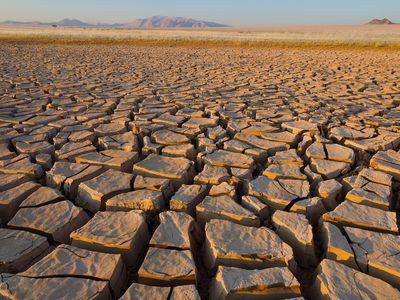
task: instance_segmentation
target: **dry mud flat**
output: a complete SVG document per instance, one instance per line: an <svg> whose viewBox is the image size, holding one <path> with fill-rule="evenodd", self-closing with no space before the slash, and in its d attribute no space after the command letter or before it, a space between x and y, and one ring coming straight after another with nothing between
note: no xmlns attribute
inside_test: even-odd
<svg viewBox="0 0 400 300"><path fill-rule="evenodd" d="M316 299L400 299L399 183L400 179L400 56L394 52L257 49L250 50L84 46L42 46L0 45L0 219L0 244L1 298L12 299Z"/></svg>

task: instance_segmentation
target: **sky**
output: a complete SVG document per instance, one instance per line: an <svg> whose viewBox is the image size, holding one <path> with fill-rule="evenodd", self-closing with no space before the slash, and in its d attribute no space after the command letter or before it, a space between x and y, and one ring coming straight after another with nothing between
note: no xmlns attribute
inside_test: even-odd
<svg viewBox="0 0 400 300"><path fill-rule="evenodd" d="M194 0L99 0L0 0L0 21L10 20L23 21L44 21L49 22L56 21L66 18L74 18L87 22L129 22L135 19L159 15L187 17L207 21L212 21L239 27L283 25L346 24L362 24L374 18L382 18L386 17L395 22L400 22L400 0Z"/></svg>

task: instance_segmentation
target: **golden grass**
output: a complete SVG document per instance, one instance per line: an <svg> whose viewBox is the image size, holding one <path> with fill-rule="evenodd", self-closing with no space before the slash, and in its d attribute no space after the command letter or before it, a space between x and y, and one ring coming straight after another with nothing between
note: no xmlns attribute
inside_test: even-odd
<svg viewBox="0 0 400 300"><path fill-rule="evenodd" d="M80 28L0 27L0 43L77 44L128 45L187 47L236 47L269 48L273 47L286 48L322 48L400 50L400 34L398 26L390 27L385 26L381 27L349 27L304 27L261 29L239 29L213 30L163 29L152 30L134 29L99 28Z"/></svg>

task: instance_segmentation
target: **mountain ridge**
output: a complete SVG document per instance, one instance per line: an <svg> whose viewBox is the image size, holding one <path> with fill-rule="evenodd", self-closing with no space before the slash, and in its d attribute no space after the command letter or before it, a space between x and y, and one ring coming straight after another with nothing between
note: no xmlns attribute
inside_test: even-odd
<svg viewBox="0 0 400 300"><path fill-rule="evenodd" d="M179 17L159 16L152 16L152 17L141 19L137 19L130 23L128 27L137 28L196 28L217 27L229 27L228 25L212 22L192 19L190 18Z"/></svg>
<svg viewBox="0 0 400 300"><path fill-rule="evenodd" d="M382 19L373 19L366 24L369 25L390 25L397 24L393 22L386 18Z"/></svg>
<svg viewBox="0 0 400 300"><path fill-rule="evenodd" d="M159 16L153 16L142 19L137 19L128 23L90 23L81 21L77 19L65 19L55 22L42 22L38 21L28 22L24 22L9 20L0 23L0 25L15 26L47 26L82 27L115 27L138 28L199 28L222 27L230 27L229 25L221 24L214 22L204 21L181 17Z"/></svg>

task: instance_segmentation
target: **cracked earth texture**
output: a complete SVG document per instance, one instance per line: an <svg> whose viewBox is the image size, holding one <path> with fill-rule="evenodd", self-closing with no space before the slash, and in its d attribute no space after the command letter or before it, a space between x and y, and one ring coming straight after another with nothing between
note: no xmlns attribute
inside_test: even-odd
<svg viewBox="0 0 400 300"><path fill-rule="evenodd" d="M199 49L162 47L21 45L1 44L0 49L0 298L9 299L376 299L400 299L399 185L400 177L400 58L397 52L314 49Z"/></svg>

